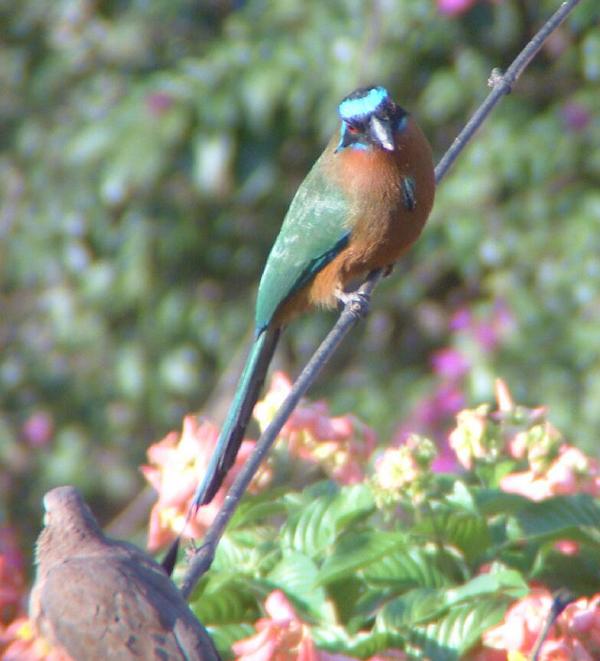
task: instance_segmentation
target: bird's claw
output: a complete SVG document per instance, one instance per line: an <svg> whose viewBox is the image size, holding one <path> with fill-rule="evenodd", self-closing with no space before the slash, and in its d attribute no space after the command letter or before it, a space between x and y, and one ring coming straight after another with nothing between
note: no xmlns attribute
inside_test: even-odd
<svg viewBox="0 0 600 661"><path fill-rule="evenodd" d="M349 311L354 316L359 319L365 317L369 311L370 303L370 295L357 290L350 292L338 292L336 296L339 302L343 305L344 309Z"/></svg>

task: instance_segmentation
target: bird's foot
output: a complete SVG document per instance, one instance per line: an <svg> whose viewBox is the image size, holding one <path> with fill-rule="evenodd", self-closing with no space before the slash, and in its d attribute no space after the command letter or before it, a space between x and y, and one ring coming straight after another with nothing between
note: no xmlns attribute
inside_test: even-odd
<svg viewBox="0 0 600 661"><path fill-rule="evenodd" d="M341 303L345 310L347 310L356 317L360 319L366 316L369 310L370 304L370 295L357 290L349 292L340 291L336 292L336 299Z"/></svg>

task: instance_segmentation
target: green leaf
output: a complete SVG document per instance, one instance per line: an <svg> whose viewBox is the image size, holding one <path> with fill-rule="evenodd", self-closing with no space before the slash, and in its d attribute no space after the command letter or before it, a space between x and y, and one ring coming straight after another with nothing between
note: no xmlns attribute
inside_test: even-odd
<svg viewBox="0 0 600 661"><path fill-rule="evenodd" d="M287 551L281 560L266 577L267 581L271 583L274 589L279 588L300 607L317 619L333 619L331 609L326 603L327 596L323 587L316 585L318 570L314 561L307 556L295 551Z"/></svg>
<svg viewBox="0 0 600 661"><path fill-rule="evenodd" d="M529 499L519 495L505 492L498 489L475 489L474 494L478 510L485 516L492 516L498 514L514 514L532 502Z"/></svg>
<svg viewBox="0 0 600 661"><path fill-rule="evenodd" d="M406 548L406 537L399 533L382 532L375 530L368 530L355 533L348 533L339 540L331 556L326 559L319 573L318 583L324 585L353 575L358 571L366 568L373 563L390 554Z"/></svg>
<svg viewBox="0 0 600 661"><path fill-rule="evenodd" d="M379 588L373 589L366 585L358 576L346 577L342 580L327 584L327 593L335 606L338 621L347 625L349 629L356 630L360 629L372 619L373 614L380 605L382 599L386 598L385 590Z"/></svg>
<svg viewBox="0 0 600 661"><path fill-rule="evenodd" d="M201 622L206 625L238 623L246 621L253 621L260 615L260 609L253 583L248 580L231 579L217 576L216 579L211 579L201 593L194 597L190 603L190 607Z"/></svg>
<svg viewBox="0 0 600 661"><path fill-rule="evenodd" d="M455 659L477 641L483 631L492 626L501 619L508 605L515 599L524 596L529 590L526 582L518 572L498 565L493 567L490 573L478 576L463 585L444 590L425 589L421 588L412 590L386 604L377 616L375 630L384 633L398 633L405 636L425 654L437 659Z"/></svg>
<svg viewBox="0 0 600 661"><path fill-rule="evenodd" d="M229 532L223 537L219 543L212 568L215 571L239 574L254 574L260 571L264 572L269 571L270 567L278 561L280 553L273 537L273 529L266 527L255 527L251 529L240 529Z"/></svg>
<svg viewBox="0 0 600 661"><path fill-rule="evenodd" d="M485 599L478 599L468 604L454 607L442 618L424 627L417 627L412 631L411 642L421 648L424 656L439 661L452 661L459 658L478 642L484 632L501 621L511 600L504 596L496 596L490 595Z"/></svg>
<svg viewBox="0 0 600 661"><path fill-rule="evenodd" d="M444 613L446 609L444 590L425 588L416 588L409 591L387 603L376 616L375 630L382 632L406 632L418 623L425 623Z"/></svg>
<svg viewBox="0 0 600 661"><path fill-rule="evenodd" d="M246 495L236 510L231 520L228 525L228 530L249 526L257 523L273 516L280 515L285 512L285 506L280 497L287 492L287 488L282 488L278 489L271 489L256 496L250 496Z"/></svg>
<svg viewBox="0 0 600 661"><path fill-rule="evenodd" d="M384 633L404 635L426 658L454 660L458 658L478 641L483 632L501 620L513 598L505 594L486 591L466 590L462 593L465 597L470 596L466 603L456 603L453 595L440 590L431 590L417 589L409 592L386 605L379 614L376 621L375 630ZM487 587L494 588L491 582Z"/></svg>
<svg viewBox="0 0 600 661"><path fill-rule="evenodd" d="M423 587L440 587L448 583L448 579L438 567L438 559L435 554L428 552L421 548L408 548L385 556L369 565L362 573L368 583L383 586L393 586L396 591L400 588Z"/></svg>
<svg viewBox="0 0 600 661"><path fill-rule="evenodd" d="M331 545L343 529L368 516L374 509L374 501L369 488L363 485L358 485L341 488L331 482L319 484L303 493L300 498L287 498L289 517L282 529L282 546L290 548L315 558L319 558L327 547ZM311 497L316 491L317 497Z"/></svg>
<svg viewBox="0 0 600 661"><path fill-rule="evenodd" d="M525 596L530 591L526 581L519 572L512 569L498 568L489 573L478 575L460 587L450 589L445 592L446 603L451 606L457 603L485 595L503 593L515 599Z"/></svg>
<svg viewBox="0 0 600 661"><path fill-rule="evenodd" d="M562 587L568 586L569 590L577 595L586 595L590 596L600 591L600 573L598 565L598 550L597 546L590 548L583 545L575 557L564 555L554 549L554 542L551 542L542 549L538 556L534 567L531 573L531 578L541 582L551 590L555 590Z"/></svg>
<svg viewBox="0 0 600 661"><path fill-rule="evenodd" d="M433 513L415 528L416 531L444 544L455 546L461 550L467 562L472 564L486 552L491 543L491 538L487 522L483 516L461 509Z"/></svg>
<svg viewBox="0 0 600 661"><path fill-rule="evenodd" d="M362 632L353 635L341 626L330 626L328 627L312 627L311 632L314 640L319 649L360 658L367 658L392 647L401 648L405 639L400 636L376 631Z"/></svg>
<svg viewBox="0 0 600 661"><path fill-rule="evenodd" d="M475 503L473 495L471 491L462 480L456 480L453 485L453 489L451 493L446 496L446 501L451 504L464 509L475 514Z"/></svg>
<svg viewBox="0 0 600 661"><path fill-rule="evenodd" d="M531 502L515 514L516 526L511 531L511 536L519 540L528 539L559 539L564 538L585 540L600 546L600 507L595 499L586 494L577 494L570 496L560 496L537 502Z"/></svg>

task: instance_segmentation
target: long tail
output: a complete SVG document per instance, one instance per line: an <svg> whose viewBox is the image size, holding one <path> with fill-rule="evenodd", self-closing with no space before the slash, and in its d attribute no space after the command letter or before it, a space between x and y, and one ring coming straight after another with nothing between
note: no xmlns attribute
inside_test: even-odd
<svg viewBox="0 0 600 661"><path fill-rule="evenodd" d="M233 464L239 450L248 423L259 394L280 335L280 328L267 329L254 341L239 381L234 398L223 426L214 452L202 482L195 493L192 508L195 509L211 501L223 482L225 476Z"/></svg>

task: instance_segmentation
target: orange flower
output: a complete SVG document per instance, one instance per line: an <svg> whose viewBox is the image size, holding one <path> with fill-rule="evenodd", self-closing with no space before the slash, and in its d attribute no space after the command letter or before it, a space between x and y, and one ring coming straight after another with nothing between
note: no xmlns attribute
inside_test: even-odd
<svg viewBox="0 0 600 661"><path fill-rule="evenodd" d="M181 433L171 432L163 439L150 447L147 452L149 464L141 467L141 472L158 493L158 500L151 511L148 540L148 547L152 552L172 540L184 527L187 514L196 488L209 462L217 442L219 431L215 425L194 415L189 415L184 418ZM219 490L211 503L199 509L196 517L185 526L184 535L195 538L200 537L211 523L222 505L226 492L254 447L254 441L243 441L234 465L225 479L223 487Z"/></svg>
<svg viewBox="0 0 600 661"><path fill-rule="evenodd" d="M255 626L257 633L253 636L237 641L232 647L238 661L288 661L292 659L299 661L319 661L319 655L310 634L308 626L299 618L291 604L282 591L276 590L267 597L265 604L265 610L269 617L259 619Z"/></svg>

